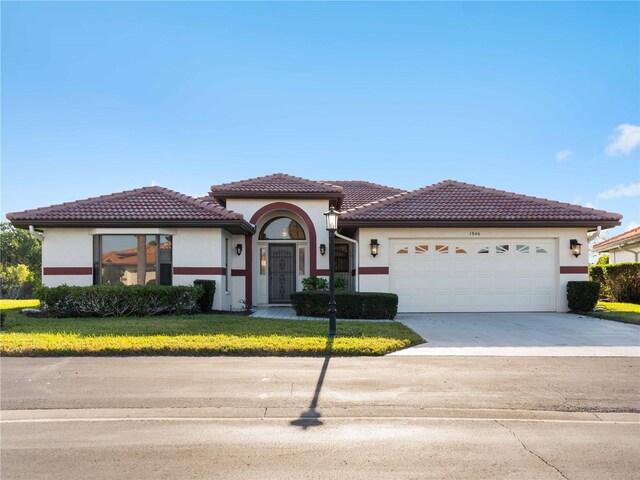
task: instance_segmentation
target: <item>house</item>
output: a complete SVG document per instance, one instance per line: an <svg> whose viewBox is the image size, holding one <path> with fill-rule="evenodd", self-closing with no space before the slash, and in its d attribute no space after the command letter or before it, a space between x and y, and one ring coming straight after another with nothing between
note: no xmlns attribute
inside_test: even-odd
<svg viewBox="0 0 640 480"><path fill-rule="evenodd" d="M640 227L636 227L613 237L593 245L592 250L597 253L609 255L609 263L640 262Z"/></svg>
<svg viewBox="0 0 640 480"><path fill-rule="evenodd" d="M352 290L397 292L401 312L530 311L567 311L566 282L588 279L588 254L579 252L580 244L587 245L587 232L619 225L622 217L618 214L448 180L410 192L362 181L315 181L282 174L272 175L213 186L206 197L194 198L157 186L149 187L6 215L15 226L43 233L43 281L44 285L141 284L149 283L187 285L200 278L217 281L214 309L238 309L244 301L253 305L288 304L290 293L300 289L303 277L329 275L328 242L324 213L332 206L341 212L335 256L336 270Z"/></svg>

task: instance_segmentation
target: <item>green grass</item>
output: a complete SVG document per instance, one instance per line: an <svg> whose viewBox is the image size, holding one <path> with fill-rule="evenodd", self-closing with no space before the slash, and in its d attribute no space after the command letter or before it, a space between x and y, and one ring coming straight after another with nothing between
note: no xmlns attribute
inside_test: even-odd
<svg viewBox="0 0 640 480"><path fill-rule="evenodd" d="M588 314L594 317L627 323L640 324L640 304L605 302L598 302L597 307L604 310L591 312Z"/></svg>
<svg viewBox="0 0 640 480"><path fill-rule="evenodd" d="M23 308L23 305L8 307L3 300L2 307L6 312L5 330L0 333L0 353L4 356L67 356L160 355L323 356L329 353L338 356L382 355L423 342L416 333L401 324L393 322L338 322L337 335L329 347L327 337L328 321L302 321L253 318L229 315L203 315L136 318L132 317L110 318L81 318L65 319L25 317L8 308Z"/></svg>

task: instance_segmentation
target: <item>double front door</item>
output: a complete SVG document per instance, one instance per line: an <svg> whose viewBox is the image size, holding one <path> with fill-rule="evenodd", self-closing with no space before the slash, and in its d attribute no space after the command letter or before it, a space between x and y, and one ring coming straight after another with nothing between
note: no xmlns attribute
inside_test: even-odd
<svg viewBox="0 0 640 480"><path fill-rule="evenodd" d="M269 303L274 304L290 304L290 295L295 292L296 286L296 244L269 244Z"/></svg>

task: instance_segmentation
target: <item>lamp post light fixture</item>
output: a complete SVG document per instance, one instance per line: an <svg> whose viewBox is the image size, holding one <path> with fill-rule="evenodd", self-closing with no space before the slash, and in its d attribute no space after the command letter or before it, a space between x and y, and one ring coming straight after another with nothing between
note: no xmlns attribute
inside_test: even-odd
<svg viewBox="0 0 640 480"><path fill-rule="evenodd" d="M321 255L324 256L326 252L326 245L324 244L320 244L319 248L320 252Z"/></svg>
<svg viewBox="0 0 640 480"><path fill-rule="evenodd" d="M242 244L237 244L235 248L235 250L238 256L240 256L242 253L243 248Z"/></svg>
<svg viewBox="0 0 640 480"><path fill-rule="evenodd" d="M580 243L575 239L571 239L570 242L570 250L573 255L577 258L581 253L581 248L582 244Z"/></svg>
<svg viewBox="0 0 640 480"><path fill-rule="evenodd" d="M370 251L371 255L375 258L378 255L379 251L379 244L377 240L378 239L371 239L370 244Z"/></svg>
<svg viewBox="0 0 640 480"><path fill-rule="evenodd" d="M325 212L326 224L326 228L329 233L329 290L330 298L328 307L329 321L329 336L332 337L336 335L336 312L337 314L335 296L335 234L337 229L339 213L335 211L333 206L330 206L329 211Z"/></svg>

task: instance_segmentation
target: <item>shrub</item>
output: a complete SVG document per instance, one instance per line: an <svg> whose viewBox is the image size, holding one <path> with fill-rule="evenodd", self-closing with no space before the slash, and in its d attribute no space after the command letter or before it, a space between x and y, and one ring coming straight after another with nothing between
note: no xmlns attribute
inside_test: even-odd
<svg viewBox="0 0 640 480"><path fill-rule="evenodd" d="M129 316L144 316L197 313L200 300L203 295L203 288L199 286L110 286L104 285L84 287L62 285L58 287L42 287L37 290L37 295L42 303L42 307L51 315L57 317L106 317Z"/></svg>
<svg viewBox="0 0 640 480"><path fill-rule="evenodd" d="M605 265L609 264L609 255L607 254L603 254L605 255L600 256L597 261L596 264L599 265Z"/></svg>
<svg viewBox="0 0 640 480"><path fill-rule="evenodd" d="M614 302L636 303L640 303L640 262L626 262L628 263L611 264L603 266L604 281L606 286L609 291Z"/></svg>
<svg viewBox="0 0 640 480"><path fill-rule="evenodd" d="M203 293L201 297L199 302L200 312L205 313L210 312L212 308L216 287L216 282L213 280L203 280L199 279L194 281L194 285L202 287Z"/></svg>
<svg viewBox="0 0 640 480"><path fill-rule="evenodd" d="M398 299L397 294L372 292L336 292L336 300L337 316L341 318L356 319L392 319L397 315ZM329 293L325 291L316 291L314 292L298 292L291 294L292 305L298 316L326 317L329 303Z"/></svg>
<svg viewBox="0 0 640 480"><path fill-rule="evenodd" d="M592 311L597 304L600 287L600 283L592 281L569 281L567 284L567 297L570 310L576 312L585 312Z"/></svg>
<svg viewBox="0 0 640 480"><path fill-rule="evenodd" d="M336 278L335 281L335 287L336 291L342 292L347 290L347 283L345 279L343 278Z"/></svg>
<svg viewBox="0 0 640 480"><path fill-rule="evenodd" d="M302 280L303 292L327 290L328 288L328 282L326 279L319 277L306 277Z"/></svg>
<svg viewBox="0 0 640 480"><path fill-rule="evenodd" d="M613 300L614 302L633 303L640 303L640 262L630 262L626 263L598 265L590 265L589 270L589 279L601 283L600 298Z"/></svg>
<svg viewBox="0 0 640 480"><path fill-rule="evenodd" d="M6 315L4 311L0 311L0 330L4 330L4 326L5 318Z"/></svg>

